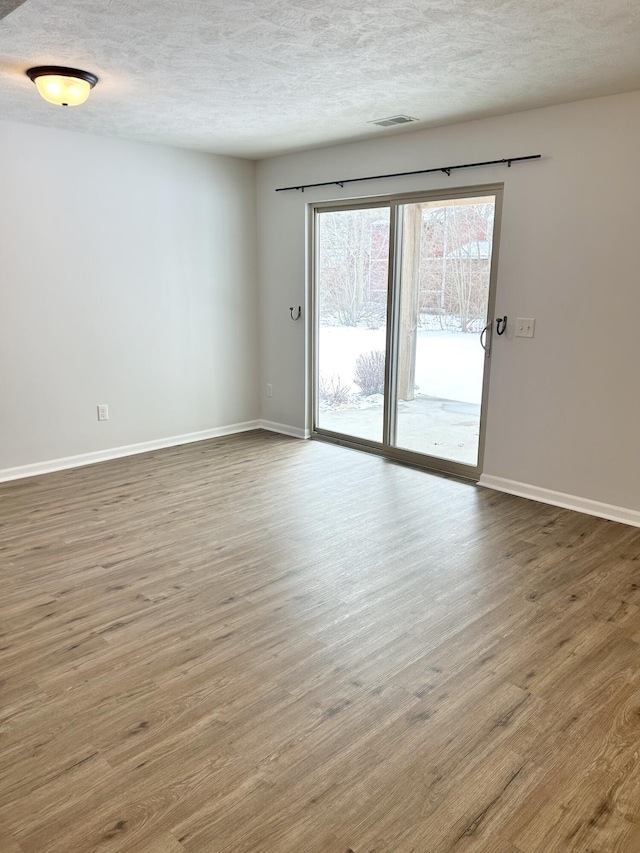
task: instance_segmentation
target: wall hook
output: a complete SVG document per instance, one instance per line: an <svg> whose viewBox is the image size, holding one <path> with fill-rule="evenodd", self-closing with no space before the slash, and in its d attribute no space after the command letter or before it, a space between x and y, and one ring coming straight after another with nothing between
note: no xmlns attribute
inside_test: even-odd
<svg viewBox="0 0 640 853"><path fill-rule="evenodd" d="M301 316L301 306L298 306L296 316L294 316L294 313L295 307L290 307L290 309L291 319L295 321L299 319Z"/></svg>
<svg viewBox="0 0 640 853"><path fill-rule="evenodd" d="M497 334L500 335L504 334L507 324L507 314L502 318L496 318L497 330Z"/></svg>

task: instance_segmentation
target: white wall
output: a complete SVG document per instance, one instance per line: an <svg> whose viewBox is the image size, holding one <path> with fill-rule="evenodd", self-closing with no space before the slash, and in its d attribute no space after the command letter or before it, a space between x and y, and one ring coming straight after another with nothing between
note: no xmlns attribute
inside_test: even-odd
<svg viewBox="0 0 640 853"><path fill-rule="evenodd" d="M256 371L258 359L257 288L255 278L255 166L251 162L13 123L0 123L0 469L216 428L259 417ZM96 404L109 404L110 421L97 422Z"/></svg>
<svg viewBox="0 0 640 853"><path fill-rule="evenodd" d="M295 154L260 162L258 169L258 207L262 337L262 417L301 428L305 425L305 339L303 323L291 323L288 306L306 303L305 206L312 201L505 181L496 314L537 318L535 339L513 339L513 321L508 334L494 342L484 473L640 511L640 285L638 239L640 220L640 93L632 93L430 130ZM544 154L544 161L454 173L448 178L441 174L287 193L273 192L280 186L532 154ZM275 386L272 400L263 396L266 381Z"/></svg>

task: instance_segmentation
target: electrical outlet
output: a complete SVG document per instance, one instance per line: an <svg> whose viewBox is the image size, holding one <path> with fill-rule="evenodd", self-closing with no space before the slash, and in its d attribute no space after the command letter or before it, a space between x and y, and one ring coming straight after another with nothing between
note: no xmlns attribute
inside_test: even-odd
<svg viewBox="0 0 640 853"><path fill-rule="evenodd" d="M535 318L517 318L515 336L533 338L535 330Z"/></svg>
<svg viewBox="0 0 640 853"><path fill-rule="evenodd" d="M267 384L266 388L267 390L267 397L273 397L273 385L271 384Z"/></svg>
<svg viewBox="0 0 640 853"><path fill-rule="evenodd" d="M108 410L108 404L98 404L97 409L98 421L106 421L109 419Z"/></svg>

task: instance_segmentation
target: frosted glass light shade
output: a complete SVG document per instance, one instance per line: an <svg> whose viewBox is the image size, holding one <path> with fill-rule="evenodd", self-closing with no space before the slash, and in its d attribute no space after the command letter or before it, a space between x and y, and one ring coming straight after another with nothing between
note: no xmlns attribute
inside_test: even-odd
<svg viewBox="0 0 640 853"><path fill-rule="evenodd" d="M53 104L69 106L78 105L86 101L89 95L91 88L88 82L74 78L55 75L37 77L35 82L37 89L43 98Z"/></svg>
<svg viewBox="0 0 640 853"><path fill-rule="evenodd" d="M76 69L51 66L45 66L29 69L26 73L35 84L41 96L50 103L65 106L73 106L81 104L86 101L92 88L97 82L98 78L93 74Z"/></svg>

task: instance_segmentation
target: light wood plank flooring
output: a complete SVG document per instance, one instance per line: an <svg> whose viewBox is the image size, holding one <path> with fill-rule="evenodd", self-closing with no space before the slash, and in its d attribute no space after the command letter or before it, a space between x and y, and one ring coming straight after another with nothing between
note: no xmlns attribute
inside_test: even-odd
<svg viewBox="0 0 640 853"><path fill-rule="evenodd" d="M0 486L1 678L0 850L9 853L441 853L640 852L640 531L406 468L349 449L258 432L166 450Z"/></svg>

